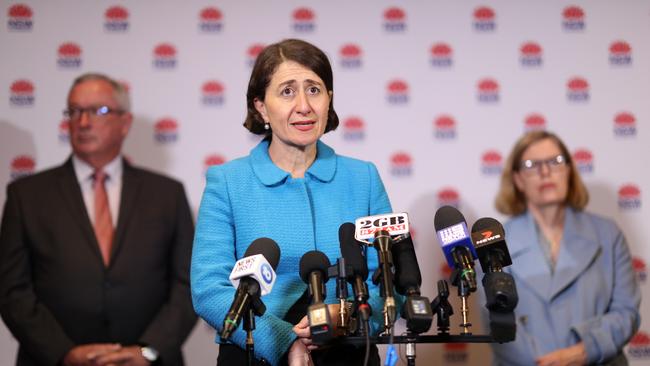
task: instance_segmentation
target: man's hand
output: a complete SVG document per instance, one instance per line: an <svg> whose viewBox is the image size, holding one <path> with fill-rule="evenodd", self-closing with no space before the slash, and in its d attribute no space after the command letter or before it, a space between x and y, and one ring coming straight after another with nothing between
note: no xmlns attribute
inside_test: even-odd
<svg viewBox="0 0 650 366"><path fill-rule="evenodd" d="M549 353L540 357L535 361L538 366L578 366L585 365L587 356L584 345L581 341L580 343L570 347L560 349Z"/></svg>
<svg viewBox="0 0 650 366"><path fill-rule="evenodd" d="M102 366L122 365L127 366L150 366L150 362L143 357L140 346L128 346L111 353L108 353L96 358L93 365Z"/></svg>
<svg viewBox="0 0 650 366"><path fill-rule="evenodd" d="M118 351L122 348L120 344L105 344L92 344L80 345L72 348L64 357L62 362L64 366L88 366L95 365L94 360L98 357L100 357L106 354Z"/></svg>

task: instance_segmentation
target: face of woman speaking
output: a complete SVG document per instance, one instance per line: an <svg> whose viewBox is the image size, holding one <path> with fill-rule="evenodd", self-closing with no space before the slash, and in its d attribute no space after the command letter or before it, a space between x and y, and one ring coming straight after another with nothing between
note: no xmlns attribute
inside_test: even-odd
<svg viewBox="0 0 650 366"><path fill-rule="evenodd" d="M520 161L521 167L519 171L515 172L513 178L518 190L522 192L526 198L527 203L540 207L551 205L564 205L568 192L570 167L566 162L566 157L558 158L558 156L562 156L562 152L558 145L551 139L544 139L531 144L524 152ZM523 166L528 160L528 167Z"/></svg>
<svg viewBox="0 0 650 366"><path fill-rule="evenodd" d="M256 99L254 105L265 121L270 124L272 135L272 144L281 144L285 147L296 147L301 149L315 144L325 131L331 95L327 90L324 82L316 73L300 64L292 61L285 61L279 65L272 77L266 91L264 101Z"/></svg>

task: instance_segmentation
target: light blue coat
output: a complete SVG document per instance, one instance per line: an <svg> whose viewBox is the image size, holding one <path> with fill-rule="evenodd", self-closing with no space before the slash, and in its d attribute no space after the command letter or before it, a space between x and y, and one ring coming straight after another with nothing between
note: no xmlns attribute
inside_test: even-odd
<svg viewBox="0 0 650 366"><path fill-rule="evenodd" d="M220 333L223 320L232 302L235 291L228 278L235 262L243 256L250 243L259 237L268 237L277 242L281 251L276 282L270 294L262 298L267 308L266 313L257 319L254 335L256 357L265 359L275 365L296 337L291 324L281 319L306 290L306 284L299 278L299 263L303 254L311 250L323 251L333 264L341 255L338 234L339 226L345 222L352 222L359 217L391 212L390 202L375 166L371 163L336 155L330 147L318 141L316 159L303 178L296 179L274 165L268 154L268 141L262 141L248 156L209 169L198 217L191 264L191 291L195 311ZM370 303L376 320L381 318L381 301L377 287L369 283L371 298ZM327 283L327 303L336 303L335 279ZM240 327L230 339L244 349L245 343L245 332ZM368 265L371 272L377 268L377 258L374 248L368 251Z"/></svg>
<svg viewBox="0 0 650 366"><path fill-rule="evenodd" d="M515 342L492 346L495 353L495 364L510 365L533 365L536 358L552 351L574 345L580 341L584 342L589 364L600 363L615 357L638 329L640 322L639 308L641 295L633 268L628 246L622 232L613 221L592 214L566 209L563 236L555 271L552 276L539 242L533 217L528 213L515 217L505 225L507 241L512 257L513 265L504 269L514 276L520 301L515 311L517 322L517 333Z"/></svg>

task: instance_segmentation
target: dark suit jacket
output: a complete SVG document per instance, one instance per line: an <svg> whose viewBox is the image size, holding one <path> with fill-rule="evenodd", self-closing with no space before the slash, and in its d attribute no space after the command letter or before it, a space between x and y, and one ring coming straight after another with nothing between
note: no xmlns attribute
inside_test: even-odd
<svg viewBox="0 0 650 366"><path fill-rule="evenodd" d="M17 365L56 365L74 345L99 342L118 342L126 345L147 344L160 351L164 365L182 365L181 345L196 322L189 290L189 269L193 236L193 221L182 184L172 179L124 164L121 200L110 266L105 268L70 158L63 165L16 181L8 185L0 235L0 315L20 344Z"/></svg>

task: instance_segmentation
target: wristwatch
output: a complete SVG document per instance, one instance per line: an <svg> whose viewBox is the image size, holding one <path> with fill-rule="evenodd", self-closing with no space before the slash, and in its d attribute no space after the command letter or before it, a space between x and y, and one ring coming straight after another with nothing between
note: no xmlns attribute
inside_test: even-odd
<svg viewBox="0 0 650 366"><path fill-rule="evenodd" d="M144 358L148 361L153 364L154 363L158 360L159 356L159 352L153 348L148 346L143 346L145 347L141 347L141 353Z"/></svg>

